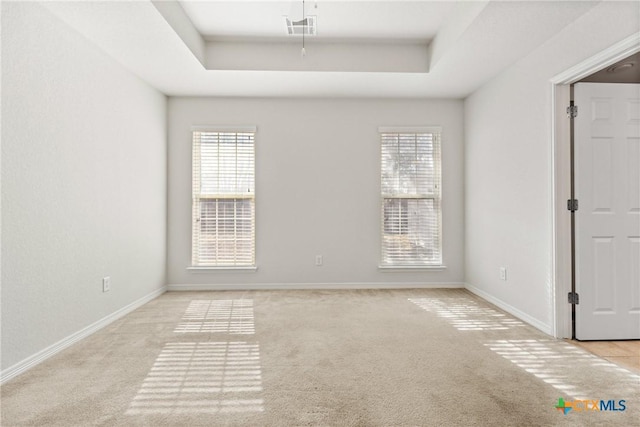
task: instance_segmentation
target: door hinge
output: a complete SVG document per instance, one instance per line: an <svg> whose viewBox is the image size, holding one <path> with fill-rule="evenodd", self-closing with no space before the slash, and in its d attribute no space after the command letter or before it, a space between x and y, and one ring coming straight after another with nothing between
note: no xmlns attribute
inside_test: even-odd
<svg viewBox="0 0 640 427"><path fill-rule="evenodd" d="M577 106L572 104L566 109L567 114L570 119L574 119L578 114L578 108Z"/></svg>
<svg viewBox="0 0 640 427"><path fill-rule="evenodd" d="M579 206L578 199L571 199L567 200L567 209L572 212L573 212L577 211Z"/></svg>
<svg viewBox="0 0 640 427"><path fill-rule="evenodd" d="M569 292L568 295L568 303L570 304L574 304L578 305L579 303L579 297L578 293L574 292Z"/></svg>

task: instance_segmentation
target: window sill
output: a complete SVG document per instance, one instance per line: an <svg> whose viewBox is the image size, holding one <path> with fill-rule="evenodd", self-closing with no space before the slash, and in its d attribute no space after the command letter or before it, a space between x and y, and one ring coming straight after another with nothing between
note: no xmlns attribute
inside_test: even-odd
<svg viewBox="0 0 640 427"><path fill-rule="evenodd" d="M190 266L186 268L190 272L196 273L201 272L224 271L236 271L253 272L257 271L257 266Z"/></svg>
<svg viewBox="0 0 640 427"><path fill-rule="evenodd" d="M377 268L383 272L402 272L413 271L411 272L420 271L442 271L448 268L444 265L423 266L415 265L408 265L404 266L398 265L394 266L380 265Z"/></svg>

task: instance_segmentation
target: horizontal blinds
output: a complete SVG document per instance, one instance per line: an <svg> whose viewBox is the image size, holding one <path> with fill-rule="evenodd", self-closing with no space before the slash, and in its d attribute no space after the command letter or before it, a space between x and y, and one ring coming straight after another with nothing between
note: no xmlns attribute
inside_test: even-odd
<svg viewBox="0 0 640 427"><path fill-rule="evenodd" d="M438 265L442 264L441 245L440 133L436 131L423 132L381 132L381 161L382 223L381 227L382 237L382 264L390 266L415 265Z"/></svg>
<svg viewBox="0 0 640 427"><path fill-rule="evenodd" d="M192 262L194 266L255 266L255 132L232 132L193 130L193 199Z"/></svg>

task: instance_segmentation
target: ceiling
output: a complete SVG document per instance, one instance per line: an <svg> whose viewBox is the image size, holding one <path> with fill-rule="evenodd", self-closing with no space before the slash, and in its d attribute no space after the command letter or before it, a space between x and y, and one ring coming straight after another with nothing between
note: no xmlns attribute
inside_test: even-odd
<svg viewBox="0 0 640 427"><path fill-rule="evenodd" d="M127 68L164 93L171 96L335 97L357 97L464 98L503 70L561 31L598 3L589 1L400 1L334 1L330 0L306 1L305 15L317 15L318 35L305 37L305 56L301 56L302 36L287 36L283 16L293 14L301 18L302 2L239 1L194 1L42 2L43 6Z"/></svg>
<svg viewBox="0 0 640 427"><path fill-rule="evenodd" d="M640 83L640 51L611 65L595 73L580 80L582 82L617 83Z"/></svg>
<svg viewBox="0 0 640 427"><path fill-rule="evenodd" d="M378 2L309 0L305 4L305 14L318 16L318 39L375 39L398 40L407 39L430 40L435 36L442 23L455 6L455 2L439 1L376 1ZM302 18L302 0L278 2L218 1L180 1L181 5L196 28L206 40L215 40L224 37L250 37L287 38L282 16L293 14L298 19Z"/></svg>

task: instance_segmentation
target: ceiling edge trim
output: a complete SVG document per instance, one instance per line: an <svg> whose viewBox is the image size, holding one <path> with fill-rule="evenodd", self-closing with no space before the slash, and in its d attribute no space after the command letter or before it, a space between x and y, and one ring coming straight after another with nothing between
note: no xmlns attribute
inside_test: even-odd
<svg viewBox="0 0 640 427"><path fill-rule="evenodd" d="M640 31L626 38L593 56L579 63L565 71L555 76L551 79L551 83L557 85L574 83L582 79L599 70L604 68L640 51Z"/></svg>

